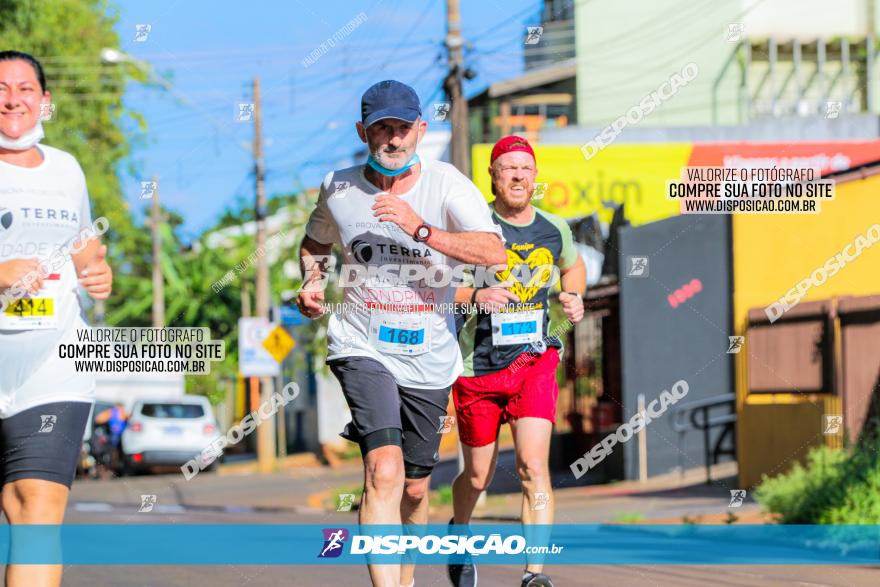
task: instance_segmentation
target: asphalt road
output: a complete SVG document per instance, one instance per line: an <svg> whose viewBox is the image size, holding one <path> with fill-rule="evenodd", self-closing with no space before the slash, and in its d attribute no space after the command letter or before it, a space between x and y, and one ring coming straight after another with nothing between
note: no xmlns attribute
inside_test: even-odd
<svg viewBox="0 0 880 587"><path fill-rule="evenodd" d="M268 476L219 477L207 474L187 483L179 475L142 477L75 483L65 523L114 524L156 523L175 524L314 524L354 523L355 513L325 512L309 506L308 496L318 491L325 491L359 482L360 473L356 467L339 471L318 472L302 470ZM558 586L666 587L745 586L859 586L880 585L880 567L800 566L689 566L559 565L547 569ZM365 568L351 565L327 566L229 565L154 566L117 566L67 565L63 585L67 587L272 587L291 586L352 587L370 584ZM481 564L479 587L514 586L520 585L521 567ZM422 566L417 569L416 586L425 587L449 585L444 566ZM157 502L152 513L138 513L141 494L157 494ZM583 507L584 503L565 505L561 508Z"/></svg>

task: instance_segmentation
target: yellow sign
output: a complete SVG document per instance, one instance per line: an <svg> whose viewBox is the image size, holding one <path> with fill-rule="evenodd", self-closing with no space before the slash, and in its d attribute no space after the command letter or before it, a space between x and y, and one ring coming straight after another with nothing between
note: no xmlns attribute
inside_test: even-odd
<svg viewBox="0 0 880 587"><path fill-rule="evenodd" d="M282 326L276 326L262 342L262 346L273 356L278 363L281 363L287 355L295 346L295 342Z"/></svg>
<svg viewBox="0 0 880 587"><path fill-rule="evenodd" d="M543 199L533 201L537 207L565 218L576 218L596 213L603 222L609 223L612 219L614 206L623 203L626 217L632 224L638 225L678 215L678 203L666 198L666 181L680 177L681 168L687 165L693 148L692 143L669 143L665 144L640 144L610 145L587 161L578 145L534 145L538 173L536 182L548 183ZM473 146L473 181L484 195L491 200L491 182L488 170L492 145L478 144Z"/></svg>

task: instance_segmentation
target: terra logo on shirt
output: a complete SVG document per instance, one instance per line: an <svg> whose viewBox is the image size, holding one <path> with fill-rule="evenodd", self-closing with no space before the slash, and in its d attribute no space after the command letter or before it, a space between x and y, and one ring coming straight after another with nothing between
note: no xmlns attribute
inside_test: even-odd
<svg viewBox="0 0 880 587"><path fill-rule="evenodd" d="M5 208L0 208L0 229L4 230L9 229L12 224L13 218L12 211Z"/></svg>
<svg viewBox="0 0 880 587"><path fill-rule="evenodd" d="M79 226L79 216L77 211L72 209L45 207L21 207L22 220L25 224L33 226L38 225L62 224L76 227Z"/></svg>

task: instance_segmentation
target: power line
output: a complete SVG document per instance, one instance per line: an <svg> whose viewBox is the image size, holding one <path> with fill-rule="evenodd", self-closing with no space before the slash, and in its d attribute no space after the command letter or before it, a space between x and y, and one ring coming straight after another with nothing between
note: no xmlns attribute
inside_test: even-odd
<svg viewBox="0 0 880 587"><path fill-rule="evenodd" d="M188 61L215 62L222 59L244 59L253 60L263 53L268 54L282 53L287 54L295 53L299 51L312 51L317 47L313 44L305 45L286 46L271 48L262 47L258 48L239 48L227 50L219 50L184 52L176 52L171 56L153 54L139 55L137 59L154 63L166 61L173 63ZM101 63L100 57L95 55L70 55L68 56L47 56L40 59L44 67L65 67L69 64L77 65L83 62L92 62L96 65ZM353 42L348 45L354 49L366 51L374 50L383 51L396 45L393 43L384 44L380 42L360 43Z"/></svg>
<svg viewBox="0 0 880 587"><path fill-rule="evenodd" d="M245 68L252 69L255 64L263 66L287 66L302 62L308 53L272 58L256 59L244 56L239 59L229 58L220 58L207 61L195 61L183 59L168 59L168 65L183 67L197 67L201 70L220 68L220 74L236 68ZM99 74L104 71L108 66L97 61L87 63L60 65L43 65L48 77L57 73L69 75ZM388 50L378 46L358 47L344 45L359 55L367 55L375 53L384 53ZM434 40L426 39L415 43L405 50L420 50L435 44ZM143 59L142 61L150 63L159 69L167 67L165 60Z"/></svg>
<svg viewBox="0 0 880 587"><path fill-rule="evenodd" d="M295 166L302 167L313 161L316 156L324 150L323 145L316 149L306 157L297 162ZM308 144L321 135L326 132L326 124L320 127L301 142L303 144ZM413 79L420 79L429 72L433 68L442 65L437 62L433 62ZM344 103L341 108L334 113L330 120L332 120L343 113L346 109L350 108L350 104ZM288 166L293 166L293 163L286 166L282 160L281 164L276 162L275 167L276 169ZM276 157L276 161L288 155ZM340 158L336 157L333 160Z"/></svg>
<svg viewBox="0 0 880 587"><path fill-rule="evenodd" d="M352 80L350 73L343 72L329 77L318 83L309 83L305 91L298 92L298 96L324 95L335 86ZM234 110L235 104L246 102L248 99L236 98L229 96L223 96L223 103L215 106L207 105L209 101L202 101L201 104L205 110L214 113L220 113L224 109ZM281 103L287 101L289 95L278 91L270 94L268 98L264 100L264 104L280 107ZM187 118L188 114L184 114L151 121L151 126L156 125L161 126L167 123L175 123ZM310 100L306 106L298 108L297 113L320 108L324 105L320 100ZM190 96L200 94L187 89L184 93ZM420 64L411 61L407 66L412 67ZM354 71L360 72L367 71L366 67Z"/></svg>
<svg viewBox="0 0 880 587"><path fill-rule="evenodd" d="M477 35L471 36L469 42L473 43L482 39L491 34L499 32L498 30L514 20L523 18L528 15L540 14L543 1L540 1L537 6L531 6L524 9L500 22L493 25Z"/></svg>
<svg viewBox="0 0 880 587"><path fill-rule="evenodd" d="M429 0L426 4L422 12L408 32L389 54L387 58L375 69L382 71L396 55L398 50L405 46L412 35L418 28L421 23L427 15L432 7L433 2ZM341 107L331 115L328 120L305 140L303 144L307 144L326 130L326 126L349 108L349 104L343 103ZM437 63L433 61L425 71L426 74ZM424 74L417 74L413 79L418 79ZM286 153L280 156L281 158L285 157L290 153Z"/></svg>

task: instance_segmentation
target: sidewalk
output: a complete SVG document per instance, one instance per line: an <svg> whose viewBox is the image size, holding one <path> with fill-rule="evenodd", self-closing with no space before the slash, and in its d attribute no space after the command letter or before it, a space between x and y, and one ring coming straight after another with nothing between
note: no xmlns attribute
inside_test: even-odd
<svg viewBox="0 0 880 587"><path fill-rule="evenodd" d="M607 523L670 524L695 523L740 523L759 524L771 521L749 494L739 507L730 508L730 491L736 489L736 463L723 463L712 468L713 484L706 484L704 469L700 468L685 472L654 477L643 483L628 481L598 485L554 489L556 523L584 524ZM484 505L475 511L475 522L505 521L514 522L520 520L521 493L515 492L489 493ZM452 515L452 504L431 506L430 517L432 521L447 521ZM309 501L311 506L329 508L335 497L326 491L311 495ZM445 461L447 467L453 464Z"/></svg>
<svg viewBox="0 0 880 587"><path fill-rule="evenodd" d="M201 473L188 482L181 473L116 478L108 480L78 480L74 482L69 500L73 504L103 504L120 505L141 504L141 494L157 495L157 503L167 506L194 509L285 511L295 513L316 513L320 511L309 504L309 495L361 483L363 475L360 461L331 468L306 462L298 466L284 467L277 472L263 475L256 473L256 462L248 462L222 466L217 473Z"/></svg>
<svg viewBox="0 0 880 587"><path fill-rule="evenodd" d="M690 470L681 475L677 473L654 477L643 483L631 481L554 490L557 523L637 523L642 524L727 523L731 520L729 513L737 517L736 523L765 523L769 521L751 495L747 495L743 504L736 508L729 508L731 490L736 490L736 463L723 463L712 468L712 484L706 484L703 468ZM521 494L489 495L484 507L475 512L479 521L498 520L513 521L519 519Z"/></svg>
<svg viewBox="0 0 880 587"><path fill-rule="evenodd" d="M222 468L218 474L203 473L188 482L179 474L130 477L103 481L77 481L69 497L72 504L140 504L142 494L156 494L158 503L166 506L199 509L278 511L301 513L317 513L332 512L336 493L360 486L363 474L360 462L354 461L332 468L320 466L307 459L293 459L283 470L267 475L255 475L253 463L237 464ZM713 484L706 485L703 469L651 478L644 484L634 481L554 490L557 523L730 523L732 513L738 523L762 523L768 521L749 494L740 508L729 508L730 490L735 488L736 463L724 463L713 468ZM485 504L475 512L475 521L517 521L520 515L521 493L489 494ZM452 504L431 507L431 521L445 521L451 516Z"/></svg>

